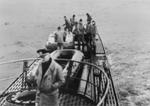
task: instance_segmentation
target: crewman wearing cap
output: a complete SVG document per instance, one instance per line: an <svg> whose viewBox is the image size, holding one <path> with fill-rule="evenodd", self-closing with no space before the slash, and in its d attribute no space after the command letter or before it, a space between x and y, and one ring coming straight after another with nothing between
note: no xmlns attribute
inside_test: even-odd
<svg viewBox="0 0 150 106"><path fill-rule="evenodd" d="M41 56L43 59L39 65L34 76L35 82L36 80L37 88L36 99L35 106L59 106L58 92L58 88L62 86L65 81L65 79L62 71L63 71L62 67L52 59L50 54L46 53L47 54L43 54L43 56ZM33 75L32 76L33 78Z"/></svg>

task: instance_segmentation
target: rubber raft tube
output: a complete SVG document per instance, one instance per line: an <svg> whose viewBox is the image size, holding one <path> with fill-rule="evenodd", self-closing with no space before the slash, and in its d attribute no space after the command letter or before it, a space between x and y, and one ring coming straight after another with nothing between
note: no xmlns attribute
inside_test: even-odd
<svg viewBox="0 0 150 106"><path fill-rule="evenodd" d="M25 91L20 91L11 93L6 99L7 102L6 102L4 106L35 106L35 100L36 90L23 90Z"/></svg>

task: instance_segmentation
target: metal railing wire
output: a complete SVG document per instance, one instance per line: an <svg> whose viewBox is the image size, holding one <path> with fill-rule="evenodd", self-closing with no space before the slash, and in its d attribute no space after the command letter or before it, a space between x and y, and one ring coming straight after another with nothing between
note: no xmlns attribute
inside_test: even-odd
<svg viewBox="0 0 150 106"><path fill-rule="evenodd" d="M106 84L105 82L106 85L103 93L101 94L103 94L102 98L99 98L100 101L97 103L97 106L101 106L105 99L107 95L109 88L109 79L106 73L102 67L101 69L101 67L96 65L92 63L85 62L81 62L73 60L63 59L56 59L59 61L65 61L76 62L81 64L85 64L93 67L97 69L104 74L104 75L106 79ZM96 84L95 86L93 82L87 82L90 83L96 87ZM81 79L79 80L86 81L88 80ZM85 94L84 96L86 96ZM95 102L96 102L96 101L95 100Z"/></svg>
<svg viewBox="0 0 150 106"><path fill-rule="evenodd" d="M101 72L102 72L105 77L106 82L105 86L106 85L104 89L105 89L103 93L102 91L102 95L101 98L99 94L98 97L99 95L98 99L99 99L97 103L97 106L101 106L105 101L109 88L109 79L107 75L103 69L103 68L100 67L94 64L86 62L81 62L65 59L55 59L58 61L63 61L74 62L82 64L85 64L91 66L95 68ZM23 86L20 85L24 85L20 83L23 83L22 79L24 72L17 78L16 78L14 82L1 94L0 97L1 98L5 97L6 95L12 92L21 90ZM30 58L26 59L14 60L12 61L0 63L0 65L13 63L18 62L32 61L35 62L35 61L41 59L39 58ZM80 81L85 81L86 83L86 80L82 79L80 79ZM18 87L19 88L15 88L16 84ZM0 105L2 101L1 99L0 103ZM96 86L97 85L93 86L96 87ZM88 82L91 83L93 82ZM33 64L32 62L31 64ZM14 86L14 90L13 88Z"/></svg>

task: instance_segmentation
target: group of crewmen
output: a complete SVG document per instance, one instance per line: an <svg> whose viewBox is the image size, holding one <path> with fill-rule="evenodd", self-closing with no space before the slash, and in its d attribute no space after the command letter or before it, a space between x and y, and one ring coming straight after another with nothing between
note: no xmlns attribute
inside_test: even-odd
<svg viewBox="0 0 150 106"><path fill-rule="evenodd" d="M80 51L80 47L82 43L82 48L83 50L85 45L86 45L90 48L95 45L95 37L97 33L97 29L95 21L93 20L92 19L91 15L88 14L90 13L86 13L87 18L87 22L85 26L83 23L83 20L81 19L78 20L80 21L76 21L76 15L72 14L74 15L70 18L70 21L65 15L64 18L65 24L63 25L64 27L64 31L61 30L61 27L56 28L58 29L56 33L55 32L56 37L56 41L58 44L58 49L63 49L63 43L65 34L67 34L66 32L70 33L71 32L75 35L74 38L74 40L78 42L78 48Z"/></svg>

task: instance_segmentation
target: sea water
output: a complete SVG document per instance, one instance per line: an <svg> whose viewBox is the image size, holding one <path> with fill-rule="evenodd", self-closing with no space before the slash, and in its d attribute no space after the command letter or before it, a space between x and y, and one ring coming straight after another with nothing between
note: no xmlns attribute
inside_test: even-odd
<svg viewBox="0 0 150 106"><path fill-rule="evenodd" d="M0 58L0 62L19 59L24 58L37 57L36 50L40 48L44 48L49 34L56 30L57 27L63 25L64 21L63 17L66 16L69 18L74 14L76 14L76 20L83 18L84 24L86 21L86 14L87 12L91 14L97 25L99 33L103 41L111 66L111 71L116 90L119 94L120 104L124 106L149 106L150 104L150 66L150 29L149 31L150 25L150 0L52 0L0 0ZM0 66L0 90L1 92L8 87L11 82L22 72L22 63L16 63L12 64Z"/></svg>

